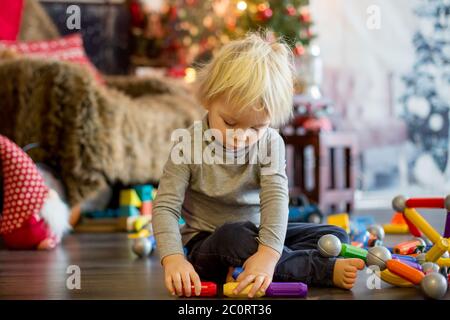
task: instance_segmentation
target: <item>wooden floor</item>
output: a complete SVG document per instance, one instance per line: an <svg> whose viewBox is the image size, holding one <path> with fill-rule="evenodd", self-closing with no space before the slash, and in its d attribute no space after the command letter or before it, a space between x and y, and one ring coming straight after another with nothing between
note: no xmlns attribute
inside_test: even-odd
<svg viewBox="0 0 450 320"><path fill-rule="evenodd" d="M0 248L0 300L7 299L176 299L167 294L163 281L163 272L156 254L148 259L139 259L135 257L130 248L130 243L125 234L71 234L65 238L63 244L53 251L48 252L30 251L10 251ZM338 289L310 288L308 299L424 299L417 288L395 288L383 283L380 290L367 290L366 281L368 276L363 270L359 275L357 284L351 292ZM71 265L79 265L81 272L81 289L68 290L66 286L66 281L69 276L66 269ZM444 215L431 213L424 216L441 231L443 227ZM390 245L409 238L405 236L389 236L385 244ZM377 213L377 221L382 222L389 220L390 212ZM445 297L450 300L450 293Z"/></svg>

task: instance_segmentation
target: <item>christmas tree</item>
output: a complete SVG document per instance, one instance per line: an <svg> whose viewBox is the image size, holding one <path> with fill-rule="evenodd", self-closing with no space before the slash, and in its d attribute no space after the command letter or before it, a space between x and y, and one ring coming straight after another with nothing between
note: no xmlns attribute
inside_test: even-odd
<svg viewBox="0 0 450 320"><path fill-rule="evenodd" d="M302 55L314 36L311 31L312 22L310 13L308 9L309 0L167 0L158 18L149 19L139 18L141 16L136 8L132 9L132 14L138 22L133 24L141 44L146 41L146 45L150 44L154 48L139 51L141 55L149 56L149 51L153 53L158 52L155 56L165 57L169 65L187 65L209 59L216 49L229 41L244 36L248 31L271 30L274 36L282 36L287 43L293 48L295 54ZM158 32L146 32L141 31L152 27Z"/></svg>
<svg viewBox="0 0 450 320"><path fill-rule="evenodd" d="M442 172L450 170L448 157L449 147L449 119L450 97L450 0L425 0L420 2L415 11L420 23L420 28L414 35L413 42L415 49L415 62L412 71L403 78L406 90L401 99L403 110L403 116L408 126L410 139L419 149L414 162L423 154L431 155L437 167Z"/></svg>

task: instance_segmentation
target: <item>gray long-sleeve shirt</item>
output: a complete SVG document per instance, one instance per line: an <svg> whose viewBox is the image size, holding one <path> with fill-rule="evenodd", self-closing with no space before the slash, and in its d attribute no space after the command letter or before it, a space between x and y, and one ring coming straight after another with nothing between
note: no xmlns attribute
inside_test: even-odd
<svg viewBox="0 0 450 320"><path fill-rule="evenodd" d="M191 137L192 139L182 139L191 147L182 149L182 143L174 143L171 150L171 155L165 165L154 204L152 224L161 260L166 256L173 254L183 254L183 246L200 231L212 232L226 222L251 221L260 227L257 242L272 248L281 254L285 237L288 217L288 184L285 169L285 151L284 142L276 130L269 128L257 143L249 147L241 149L236 152L227 150L216 140L209 141L202 139L200 143L194 142L194 137L208 136L208 115L206 114L202 121L193 125L182 134L183 138ZM178 222L181 215L186 223L180 230ZM225 159L227 163L215 163L210 159ZM200 155L193 155L200 145L202 147Z"/></svg>

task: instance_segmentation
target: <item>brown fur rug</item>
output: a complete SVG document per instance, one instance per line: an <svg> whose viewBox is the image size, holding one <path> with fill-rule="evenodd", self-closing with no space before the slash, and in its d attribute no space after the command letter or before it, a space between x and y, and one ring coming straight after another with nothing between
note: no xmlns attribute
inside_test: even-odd
<svg viewBox="0 0 450 320"><path fill-rule="evenodd" d="M110 183L134 184L158 180L169 153L171 132L177 128L188 127L193 121L201 118L204 112L190 93L184 87L164 78L140 79L120 78L107 78L107 86L99 86L84 69L67 63L16 58L0 61L0 134L6 135L22 147L28 144L38 142L42 147L30 150L29 154L35 161L44 163L57 170L66 188L69 202L72 206L82 202Z"/></svg>

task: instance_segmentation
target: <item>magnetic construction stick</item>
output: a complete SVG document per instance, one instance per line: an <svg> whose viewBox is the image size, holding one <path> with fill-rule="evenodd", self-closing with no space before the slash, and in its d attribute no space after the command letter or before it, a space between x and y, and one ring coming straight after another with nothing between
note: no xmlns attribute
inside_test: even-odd
<svg viewBox="0 0 450 320"><path fill-rule="evenodd" d="M425 259L426 257L426 261L432 262L436 262L444 253L448 251L449 247L449 241L445 238L441 237L438 241L434 242L433 240L434 245L426 254Z"/></svg>
<svg viewBox="0 0 450 320"><path fill-rule="evenodd" d="M441 239L441 235L413 208L405 208L405 212L404 213L406 218L410 220L413 224L419 228L431 242L435 243L439 241Z"/></svg>
<svg viewBox="0 0 450 320"><path fill-rule="evenodd" d="M366 261L367 256L368 252L367 250L343 243L342 246L341 253L340 251L340 256L347 258L358 258L363 260Z"/></svg>
<svg viewBox="0 0 450 320"><path fill-rule="evenodd" d="M207 297L216 296L217 294L217 286L215 283L211 282L201 282L201 288L200 297ZM195 291L195 287L193 284L191 287L191 291L194 293ZM195 296L194 294L192 295Z"/></svg>
<svg viewBox="0 0 450 320"><path fill-rule="evenodd" d="M406 201L406 207L411 208L438 208L442 209L445 208L445 199L443 198L411 198L407 200Z"/></svg>
<svg viewBox="0 0 450 320"><path fill-rule="evenodd" d="M395 274L408 281L418 286L425 275L420 271L408 265L407 265L399 260L391 259L393 260L388 260L386 263L387 269L394 274Z"/></svg>

